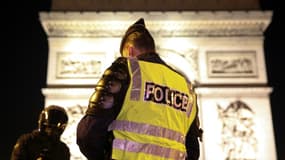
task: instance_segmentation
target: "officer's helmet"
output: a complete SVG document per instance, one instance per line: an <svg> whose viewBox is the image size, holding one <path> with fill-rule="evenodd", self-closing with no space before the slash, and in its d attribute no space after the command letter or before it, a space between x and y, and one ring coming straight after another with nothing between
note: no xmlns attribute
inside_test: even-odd
<svg viewBox="0 0 285 160"><path fill-rule="evenodd" d="M51 105L42 110L42 111L40 114L38 124L39 131L45 133L50 136L60 137L60 136L63 132L64 131L68 121L68 117L66 112L65 109L59 106L53 105Z"/></svg>

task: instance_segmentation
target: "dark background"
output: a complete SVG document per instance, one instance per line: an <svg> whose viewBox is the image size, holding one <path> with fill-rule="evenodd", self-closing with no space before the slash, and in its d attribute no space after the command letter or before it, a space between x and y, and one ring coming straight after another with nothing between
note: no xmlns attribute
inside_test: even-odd
<svg viewBox="0 0 285 160"><path fill-rule="evenodd" d="M0 160L6 160L10 159L11 150L17 139L23 133L29 132L37 127L38 115L44 106L44 97L41 92L41 89L46 87L48 51L49 52L47 36L45 33L39 20L39 11L49 11L52 3L48 1L42 2L38 0L24 3L16 3L17 7L9 10L4 12L5 17L2 23L2 31L4 36L2 40L1 67L1 83L2 101L1 121L0 152ZM268 81L268 86L272 87L273 91L270 97L271 101L271 106L277 151L278 160L285 160L285 133L281 122L285 120L282 109L284 106L285 95L284 82L284 52L281 48L281 42L282 38L281 29L281 10L277 1L264 1L261 1L261 10L272 10L273 14L272 21L264 34L264 47L266 62ZM11 6L15 7L15 4L10 4Z"/></svg>

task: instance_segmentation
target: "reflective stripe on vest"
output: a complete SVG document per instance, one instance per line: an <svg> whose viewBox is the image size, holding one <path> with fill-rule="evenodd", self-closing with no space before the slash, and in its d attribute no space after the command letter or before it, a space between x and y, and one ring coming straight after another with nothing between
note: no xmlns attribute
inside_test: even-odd
<svg viewBox="0 0 285 160"><path fill-rule="evenodd" d="M131 152L140 153L142 152L143 153L149 154L161 157L176 160L185 160L186 156L186 154L185 153L178 150L172 149L173 148L168 148L152 144L147 144L139 143L131 141L116 139L113 142L113 148L117 149L124 150Z"/></svg>
<svg viewBox="0 0 285 160"><path fill-rule="evenodd" d="M139 64L136 58L130 58L131 71L133 76L132 81L132 85L130 99L133 100L139 100L140 96L141 84L141 73L140 69Z"/></svg>
<svg viewBox="0 0 285 160"><path fill-rule="evenodd" d="M116 129L116 130L132 132L142 134L148 135L165 138L176 141L179 143L185 144L185 137L181 133L165 128L148 124L134 122L119 120L115 120L117 121L113 121L111 125L109 126L109 130L113 130Z"/></svg>

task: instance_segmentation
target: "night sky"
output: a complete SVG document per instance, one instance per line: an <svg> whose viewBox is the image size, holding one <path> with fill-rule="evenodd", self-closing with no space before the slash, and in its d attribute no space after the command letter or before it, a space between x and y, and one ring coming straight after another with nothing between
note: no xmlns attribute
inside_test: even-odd
<svg viewBox="0 0 285 160"><path fill-rule="evenodd" d="M11 150L18 137L22 134L37 128L38 115L44 106L44 97L41 92L41 88L46 88L47 61L48 57L48 45L47 36L44 31L39 20L39 11L48 11L50 6L50 2L43 4L37 4L35 3L26 4L17 4L22 9L12 10L8 13L3 13L9 15L2 24L4 24L4 34L1 58L2 62L1 64L2 80L1 90L3 95L2 102L1 130L0 149L0 160L6 160L10 159ZM281 11L276 3L266 1L262 3L262 10L273 10L273 18L271 23L264 34L265 38L264 44L268 81L268 86L273 87L273 92L271 95L271 100L273 123L275 134L275 138L278 155L278 160L285 160L285 134L284 129L281 124L285 120L282 109L285 104L284 71L285 66L284 55L284 50L281 49L281 18Z"/></svg>

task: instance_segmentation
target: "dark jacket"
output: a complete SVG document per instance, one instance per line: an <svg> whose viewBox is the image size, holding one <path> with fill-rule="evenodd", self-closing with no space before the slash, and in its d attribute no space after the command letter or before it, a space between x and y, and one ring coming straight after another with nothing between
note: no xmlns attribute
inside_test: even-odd
<svg viewBox="0 0 285 160"><path fill-rule="evenodd" d="M52 139L37 130L35 130L30 133L27 133L20 136L17 141L13 149L11 157L11 160L37 160L41 158L43 158L40 160L69 160L70 158L70 152L68 146L64 143L62 142L58 139Z"/></svg>
<svg viewBox="0 0 285 160"><path fill-rule="evenodd" d="M79 147L81 152L90 160L97 160L110 159L112 140L112 133L107 130L109 125L116 117L120 111L125 97L126 92L129 86L130 78L127 63L127 58L121 57L112 63L112 65L106 70L101 78L98 82L95 88L95 92L93 94L90 98L88 108L84 117L80 121L77 128L77 143ZM199 126L193 125L192 126L187 135L186 145L188 157L189 160L194 160L198 159L199 155L199 148L198 135L193 133L200 133ZM166 64L156 53L146 53L148 54L143 54L137 57L140 61L141 60L149 62L162 64L168 67L173 70L173 69ZM194 122L192 124L198 124L200 123Z"/></svg>

